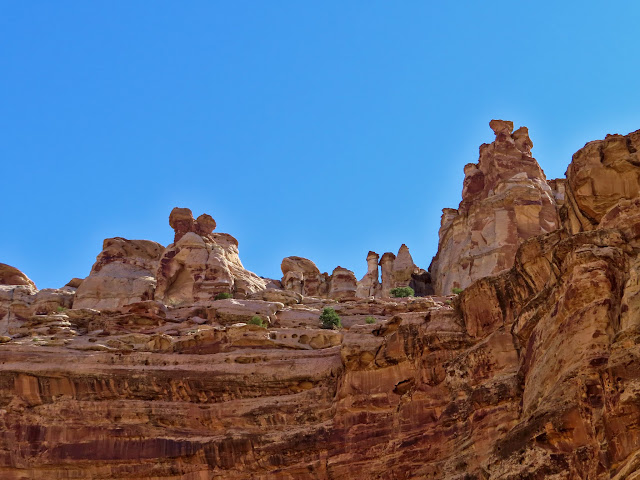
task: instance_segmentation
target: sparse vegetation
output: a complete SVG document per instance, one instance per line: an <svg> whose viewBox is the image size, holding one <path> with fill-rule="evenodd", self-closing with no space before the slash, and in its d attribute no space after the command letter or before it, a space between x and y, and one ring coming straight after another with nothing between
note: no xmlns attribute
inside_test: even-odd
<svg viewBox="0 0 640 480"><path fill-rule="evenodd" d="M321 328L326 329L338 329L342 328L341 320L339 316L332 307L325 307L322 313L319 318L321 323Z"/></svg>
<svg viewBox="0 0 640 480"><path fill-rule="evenodd" d="M365 320L366 324L374 324L376 323L376 319L370 316L367 316Z"/></svg>
<svg viewBox="0 0 640 480"><path fill-rule="evenodd" d="M232 296L230 293L224 292L220 292L222 293L218 293L214 298L214 300L219 300L232 298Z"/></svg>
<svg viewBox="0 0 640 480"><path fill-rule="evenodd" d="M463 292L463 289L461 288L456 287L452 288L452 293L456 295L458 295Z"/></svg>
<svg viewBox="0 0 640 480"><path fill-rule="evenodd" d="M65 311L66 309L66 308L62 306L58 306L56 309L57 312L60 313Z"/></svg>
<svg viewBox="0 0 640 480"><path fill-rule="evenodd" d="M414 290L410 287L406 286L408 287L398 287L391 289L390 293L392 297L399 298L409 297L413 297L415 294Z"/></svg>
<svg viewBox="0 0 640 480"><path fill-rule="evenodd" d="M260 317L258 316L254 316L249 320L248 324L255 325L256 325L263 328L267 328L268 324Z"/></svg>

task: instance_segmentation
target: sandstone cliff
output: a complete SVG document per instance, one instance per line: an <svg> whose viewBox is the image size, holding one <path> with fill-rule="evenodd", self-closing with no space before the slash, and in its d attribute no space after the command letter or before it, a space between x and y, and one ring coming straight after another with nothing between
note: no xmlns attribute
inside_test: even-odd
<svg viewBox="0 0 640 480"><path fill-rule="evenodd" d="M559 225L556 196L540 167L531 154L532 143L525 126L513 132L513 122L491 120L490 125L496 136L494 142L480 146L480 157L478 163L466 165L462 199L458 209L444 209L440 227L438 252L430 267L435 291L439 294L449 294L454 287L463 289L478 279L505 271L512 266L518 246L526 239L555 230Z"/></svg>
<svg viewBox="0 0 640 480"><path fill-rule="evenodd" d="M456 284L467 288L459 295L391 299L375 293L386 286L427 278L402 247L398 255L384 254L380 260L382 288L377 286L377 254L369 252L367 276L358 284L350 271L338 267L331 276L320 273L314 263L296 256L283 260L283 289L244 270L237 259L237 242L214 235L212 223L180 214L174 244L164 249L121 239L108 240L90 276L77 287L37 290L18 270L0 289L0 479L360 479L640 479L640 196L636 187L640 172L636 151L640 131L591 143L574 155L566 180L547 183L528 151L531 143L523 129L513 132L505 122L493 125L497 141L481 150L481 162L466 176L464 200L443 232L438 261L440 290ZM113 280L90 281L110 263L123 269L140 268L157 283L152 298L143 299L126 274L117 296L96 295ZM326 305L336 309L345 328L339 330L320 329L318 317ZM455 265L445 245L475 256L474 263L493 267L485 270ZM500 234L480 247L473 232L500 232L502 217L506 223L507 248L501 250ZM472 218L491 211L491 204L503 212L478 231ZM109 307L82 307L81 292L86 282L84 301L110 300ZM233 292L236 298L214 300L215 292ZM441 269L447 260L458 278ZM601 172L595 181L583 170ZM557 205L565 228L558 228ZM257 316L268 328L251 324Z"/></svg>

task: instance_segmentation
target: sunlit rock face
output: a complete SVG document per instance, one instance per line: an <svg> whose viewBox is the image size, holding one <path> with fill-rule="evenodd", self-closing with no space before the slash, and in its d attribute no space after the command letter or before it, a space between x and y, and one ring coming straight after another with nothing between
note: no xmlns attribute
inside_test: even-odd
<svg viewBox="0 0 640 480"><path fill-rule="evenodd" d="M567 201L562 213L564 226L572 233L591 230L597 227L604 215L621 201L637 198L640 191L640 130L625 135L608 135L605 139L590 142L573 155L572 161L567 171L566 193Z"/></svg>
<svg viewBox="0 0 640 480"><path fill-rule="evenodd" d="M170 225L175 231L175 243L167 247L162 254L156 273L157 283L155 298L165 303L174 305L211 300L221 292L243 297L266 288L266 281L243 267L239 257L237 240L229 234L212 232L217 223L208 215L204 214L194 220L190 210L185 208L174 208L170 216Z"/></svg>
<svg viewBox="0 0 640 480"><path fill-rule="evenodd" d="M561 195L561 187L551 188L537 162L531 155L532 144L525 126L513 132L513 123L500 120L491 120L490 125L496 136L494 143L481 145L479 163L466 165L462 199L458 209L444 209L440 226L438 252L430 267L435 292L439 294L450 294L453 288L463 289L478 279L505 271L512 266L518 246L526 239L555 230L559 225L556 197Z"/></svg>
<svg viewBox="0 0 640 480"><path fill-rule="evenodd" d="M186 275L177 274L159 296L160 273L154 298L103 308L77 307L76 287L37 290L31 285L0 284L0 478L11 480L38 479L352 479L423 479L486 480L547 479L620 480L640 477L640 197L631 190L607 202L580 197L567 185L565 203L600 206L586 229L575 212L566 211L562 221L581 227L558 229L522 240L508 269L472 282L459 295L394 298L358 294L361 285L349 270L339 267L325 280L312 262L293 256L283 263L283 283L263 280L269 286L248 294L230 285L239 281L231 266L234 242L228 237L184 227L175 243L158 251L158 257L177 257ZM403 282L425 276L403 250L381 257L382 286ZM230 273L215 277L235 298L215 300L200 282L215 267L207 260L218 247ZM121 239L102 250L119 253L96 263L138 265L150 261L136 245ZM325 307L332 307L340 317L343 329L321 329L319 318ZM550 182L550 192L559 204L563 182ZM373 288L375 254L370 255L368 289ZM514 143L526 150L526 137L509 133ZM611 183L623 184L630 171L624 169ZM313 293L326 288L320 296L305 294L307 273ZM584 167L571 163L577 179Z"/></svg>
<svg viewBox="0 0 640 480"><path fill-rule="evenodd" d="M104 240L103 249L98 256L89 276L81 283L77 290L74 304L74 308L116 309L130 303L153 299L156 283L155 273L164 247L156 242L145 240L129 240L119 237Z"/></svg>

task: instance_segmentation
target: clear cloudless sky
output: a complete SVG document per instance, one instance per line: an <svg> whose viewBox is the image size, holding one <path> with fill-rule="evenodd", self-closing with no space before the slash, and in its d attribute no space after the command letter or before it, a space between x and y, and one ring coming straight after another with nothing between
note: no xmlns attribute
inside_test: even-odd
<svg viewBox="0 0 640 480"><path fill-rule="evenodd" d="M87 276L105 238L151 239L167 245L174 239L167 217L174 205L213 215L220 231L237 237L244 266L262 276L280 278L280 259L293 254L310 258L325 272L339 265L364 275L368 250L395 252L406 242L417 265L427 268L436 250L441 208L459 205L465 163L477 162L479 145L494 140L487 123L493 118L512 120L516 127L528 125L534 154L549 178L562 177L573 153L588 141L640 129L639 1L535 1L296 1L0 1L0 157L2 189L0 212L0 261L20 268L42 288L63 286L70 278Z"/></svg>

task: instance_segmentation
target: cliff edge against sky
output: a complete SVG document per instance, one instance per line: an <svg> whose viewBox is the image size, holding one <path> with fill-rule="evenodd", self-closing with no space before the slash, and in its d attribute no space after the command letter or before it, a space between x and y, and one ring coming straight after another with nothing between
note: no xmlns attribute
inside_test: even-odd
<svg viewBox="0 0 640 480"><path fill-rule="evenodd" d="M168 247L149 240L106 239L88 278L72 280L61 289L40 289L19 269L0 263L0 476L4 479L335 479L631 479L640 477L640 130L588 143L574 155L565 179L548 180L531 154L532 142L524 126L514 131L512 122L493 120L494 142L481 146L478 163L466 165L461 205L443 211L438 251L428 271L417 266L405 244L396 253L367 253L367 272L361 280L343 266L323 274L311 260L293 255L282 260L282 278L265 279L243 268L237 241L229 234L216 232L216 221L206 213L195 218L187 208L174 208L168 220L176 235ZM319 317L325 307L332 307L341 318L343 329L320 329ZM398 287L413 287L416 297L392 298L389 292Z"/></svg>

